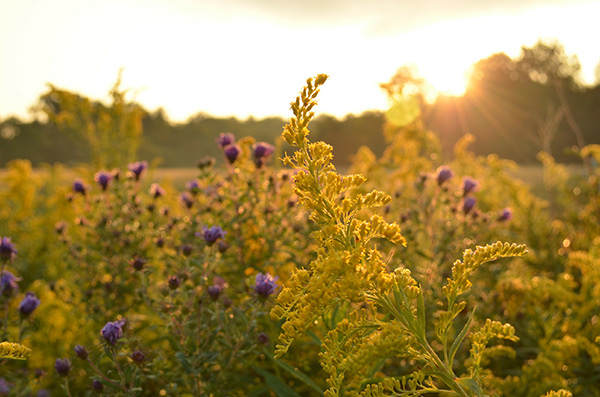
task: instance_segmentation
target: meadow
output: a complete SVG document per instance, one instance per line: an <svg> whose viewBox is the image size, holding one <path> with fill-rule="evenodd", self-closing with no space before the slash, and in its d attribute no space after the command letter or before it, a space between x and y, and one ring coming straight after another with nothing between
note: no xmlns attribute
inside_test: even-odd
<svg viewBox="0 0 600 397"><path fill-rule="evenodd" d="M581 165L566 167L541 151L540 165L524 168L495 155L477 156L468 149L472 138L465 134L449 157L443 155L438 137L425 128L409 97L394 98L408 113L385 123L386 150L379 157L366 147L359 149L350 168L340 173L333 164L332 146L311 139L310 127L325 74L311 78L291 105L292 115L281 135L282 142L264 142L224 131L215 142L225 161L204 158L193 168L163 170L135 157L139 114L119 100L88 128L92 162L69 168L57 165L34 170L28 160L15 160L0 175L0 287L1 329L0 395L39 396L57 395L190 396L600 396L600 145L588 145L577 150ZM77 108L63 107L62 119L77 122Z"/></svg>

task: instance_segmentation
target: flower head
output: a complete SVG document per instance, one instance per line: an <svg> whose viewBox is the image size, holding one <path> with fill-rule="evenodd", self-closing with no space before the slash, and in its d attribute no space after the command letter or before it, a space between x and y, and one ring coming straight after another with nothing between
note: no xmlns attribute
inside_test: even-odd
<svg viewBox="0 0 600 397"><path fill-rule="evenodd" d="M254 286L252 287L256 294L261 297L265 298L276 292L279 287L276 282L279 277L274 277L269 274L257 273Z"/></svg>
<svg viewBox="0 0 600 397"><path fill-rule="evenodd" d="M105 326L102 328L101 333L106 341L113 345L123 336L123 332L122 328L124 324L124 321L116 321L112 322L107 322Z"/></svg>
<svg viewBox="0 0 600 397"><path fill-rule="evenodd" d="M0 293L6 297L11 296L18 288L17 282L21 280L21 278L16 277L10 272L5 270L0 277Z"/></svg>
<svg viewBox="0 0 600 397"><path fill-rule="evenodd" d="M235 136L231 133L221 133L217 139L216 137L216 141L221 148L224 148L229 145L233 144L235 141Z"/></svg>
<svg viewBox="0 0 600 397"><path fill-rule="evenodd" d="M2 237L0 240L0 260L5 261L12 260L15 256L17 252L15 245L10 241L12 240L8 237Z"/></svg>
<svg viewBox="0 0 600 397"><path fill-rule="evenodd" d="M511 220L513 216L513 212L512 209L507 207L503 209L497 219L499 221L503 222Z"/></svg>
<svg viewBox="0 0 600 397"><path fill-rule="evenodd" d="M478 188L478 184L477 180L474 179L469 177L464 177L463 180L463 186L462 184L463 192L463 196L465 196L470 193L474 191Z"/></svg>
<svg viewBox="0 0 600 397"><path fill-rule="evenodd" d="M192 180L191 180L186 183L186 188L192 195L196 195L199 191L200 190L200 186L198 180L196 179Z"/></svg>
<svg viewBox="0 0 600 397"><path fill-rule="evenodd" d="M71 364L69 360L65 358L66 359L63 359L57 358L55 362L55 368L59 375L63 376L63 377L67 376L70 371L71 367Z"/></svg>
<svg viewBox="0 0 600 397"><path fill-rule="evenodd" d="M173 275L168 277L168 284L170 289L173 290L177 289L180 286L181 282L181 281L177 276Z"/></svg>
<svg viewBox="0 0 600 397"><path fill-rule="evenodd" d="M471 196L466 196L463 201L463 205L462 209L464 214L468 214L474 207L476 203L476 199L475 198Z"/></svg>
<svg viewBox="0 0 600 397"><path fill-rule="evenodd" d="M223 148L224 152L225 155L230 164L234 163L238 157L241 151L241 149L239 145L235 144L230 144Z"/></svg>
<svg viewBox="0 0 600 397"><path fill-rule="evenodd" d="M131 357L132 359L135 363L140 364L144 362L146 358L146 355L141 350L137 349L136 349L132 352Z"/></svg>
<svg viewBox="0 0 600 397"><path fill-rule="evenodd" d="M153 183L150 187L150 194L156 199L165 195L165 191L161 186L156 183Z"/></svg>
<svg viewBox="0 0 600 397"><path fill-rule="evenodd" d="M87 188L81 179L76 179L73 183L73 191L80 194L85 195L86 193Z"/></svg>
<svg viewBox="0 0 600 397"><path fill-rule="evenodd" d="M95 379L92 382L92 389L98 392L99 392L103 391L104 387L104 385L99 380Z"/></svg>
<svg viewBox="0 0 600 397"><path fill-rule="evenodd" d="M203 226L203 231L202 236L208 245L211 246L219 239L224 238L224 237L226 233L220 226L213 226L209 228Z"/></svg>
<svg viewBox="0 0 600 397"><path fill-rule="evenodd" d="M94 179L101 187L104 192L107 188L109 183L112 177L112 174L103 170L100 170L95 174Z"/></svg>
<svg viewBox="0 0 600 397"><path fill-rule="evenodd" d="M129 171L133 173L136 181L139 180L140 177L143 171L148 168L148 163L145 161L138 161L128 165L128 167Z"/></svg>
<svg viewBox="0 0 600 397"><path fill-rule="evenodd" d="M74 347L74 351L75 351L77 357L83 360L85 360L87 359L89 354L88 353L87 349L85 347L78 344Z"/></svg>
<svg viewBox="0 0 600 397"><path fill-rule="evenodd" d="M36 296L35 292L27 292L24 298L21 302L19 306L19 310L22 316L27 317L38 307L41 302Z"/></svg>
<svg viewBox="0 0 600 397"><path fill-rule="evenodd" d="M437 170L437 175L436 177L438 185L440 186L445 182L453 177L454 175L453 171L448 167L446 166L440 166Z"/></svg>
<svg viewBox="0 0 600 397"><path fill-rule="evenodd" d="M207 290L208 295L214 300L216 301L219 297L224 289L223 286L215 284L208 287Z"/></svg>
<svg viewBox="0 0 600 397"><path fill-rule="evenodd" d="M275 149L272 145L264 142L257 142L253 147L253 158L256 166L259 168L263 165L267 158L273 154Z"/></svg>
<svg viewBox="0 0 600 397"><path fill-rule="evenodd" d="M180 198L183 204L190 210L194 203L192 196L187 192L183 192L180 196Z"/></svg>

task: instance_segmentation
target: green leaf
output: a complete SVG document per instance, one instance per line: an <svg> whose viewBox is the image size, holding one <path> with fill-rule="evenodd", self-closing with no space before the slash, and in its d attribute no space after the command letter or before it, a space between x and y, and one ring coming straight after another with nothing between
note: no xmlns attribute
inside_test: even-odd
<svg viewBox="0 0 600 397"><path fill-rule="evenodd" d="M457 381L461 386L465 387L471 391L475 393L476 396L483 396L483 393L479 384L475 379L469 378L458 378Z"/></svg>
<svg viewBox="0 0 600 397"><path fill-rule="evenodd" d="M463 341L466 336L472 322L472 320L475 310L473 310L470 315L462 329L455 339L451 346L449 353L449 364L451 367L456 353Z"/></svg>
<svg viewBox="0 0 600 397"><path fill-rule="evenodd" d="M254 365L251 367L260 375L264 378L267 385L278 397L300 397L300 395L298 394L275 375L269 372Z"/></svg>
<svg viewBox="0 0 600 397"><path fill-rule="evenodd" d="M269 352L265 350L262 351L275 362L279 366L286 371L296 378L303 382L310 387L316 391L321 395L325 392L311 379L306 375L296 369L290 365L284 362L273 358Z"/></svg>
<svg viewBox="0 0 600 397"><path fill-rule="evenodd" d="M425 334L426 320L425 308L424 301L423 291L421 289L417 297L417 317L419 328L423 333L423 335Z"/></svg>

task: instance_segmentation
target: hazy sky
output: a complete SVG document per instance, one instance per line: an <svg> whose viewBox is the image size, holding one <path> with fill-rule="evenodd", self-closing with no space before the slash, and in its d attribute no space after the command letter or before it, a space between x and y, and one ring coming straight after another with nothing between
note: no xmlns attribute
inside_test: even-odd
<svg viewBox="0 0 600 397"><path fill-rule="evenodd" d="M414 63L424 77L440 90L457 93L464 87L465 73L471 64L500 50L511 56L518 55L521 45L532 46L538 38L557 39L565 45L567 53L579 55L586 81L592 82L596 65L600 62L600 50L596 41L600 34L600 1L534 0L485 1L481 0L426 1L398 0L85 0L0 0L0 119L12 115L24 116L49 83L98 99L105 99L119 69L123 68L123 86L130 89L134 98L150 110L163 107L172 120L181 121L200 111L216 115L256 116L289 115L289 103L301 88L306 78L320 72L332 76L323 90L318 111L340 116L369 109L385 109L386 101L378 83L387 82L401 64Z"/></svg>

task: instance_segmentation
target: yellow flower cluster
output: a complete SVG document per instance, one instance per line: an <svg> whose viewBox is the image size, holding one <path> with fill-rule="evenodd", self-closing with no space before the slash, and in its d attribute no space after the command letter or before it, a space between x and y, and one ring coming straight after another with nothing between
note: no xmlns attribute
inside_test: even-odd
<svg viewBox="0 0 600 397"><path fill-rule="evenodd" d="M285 320L276 350L277 358L285 353L293 341L300 335L317 319L340 302L365 302L365 293L373 283L391 285L391 278L377 250L366 247L373 238L384 238L392 242L406 244L398 225L388 223L379 216L373 215L365 219L358 219L361 211L387 204L391 199L386 193L375 191L365 194L356 193L356 189L366 180L360 175L343 176L337 173L332 163L332 147L322 142L312 143L308 141L308 123L314 115L312 109L315 105L319 87L328 79L325 74L307 80L307 86L291 105L294 114L282 135L284 140L298 149L291 157L285 156L284 163L299 170L295 178L295 192L303 205L310 210L310 219L318 225L319 229L313 236L320 247L315 260L309 265L309 269L299 269L292 275L288 284L278 296L276 305L271 312L272 317Z"/></svg>
<svg viewBox="0 0 600 397"><path fill-rule="evenodd" d="M31 353L30 349L24 346L17 343L7 342L0 342L0 358L4 358L20 360L24 360L30 357Z"/></svg>

